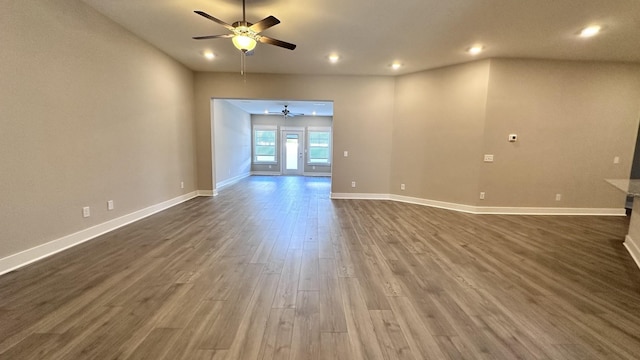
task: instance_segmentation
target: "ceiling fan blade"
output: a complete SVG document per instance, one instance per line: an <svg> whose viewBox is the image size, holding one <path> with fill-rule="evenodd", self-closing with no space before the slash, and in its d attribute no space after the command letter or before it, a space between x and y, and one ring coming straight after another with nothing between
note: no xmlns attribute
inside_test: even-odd
<svg viewBox="0 0 640 360"><path fill-rule="evenodd" d="M234 27L227 23L208 14L202 11L196 10L195 13L204 17L219 24L232 31L234 30Z"/></svg>
<svg viewBox="0 0 640 360"><path fill-rule="evenodd" d="M201 36L193 37L193 39L198 40L208 39L223 38L230 38L234 36L234 34L221 34L223 35L219 35Z"/></svg>
<svg viewBox="0 0 640 360"><path fill-rule="evenodd" d="M256 23L249 27L249 29L257 33L258 33L280 23L278 19L273 16L270 16Z"/></svg>
<svg viewBox="0 0 640 360"><path fill-rule="evenodd" d="M260 42L269 44L285 48L290 50L294 50L296 47L296 45L279 40L271 38L264 36L260 36L259 42L260 40Z"/></svg>

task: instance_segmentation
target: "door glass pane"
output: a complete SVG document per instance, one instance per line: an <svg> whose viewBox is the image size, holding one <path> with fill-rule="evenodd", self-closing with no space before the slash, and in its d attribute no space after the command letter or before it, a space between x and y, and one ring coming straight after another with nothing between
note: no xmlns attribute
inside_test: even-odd
<svg viewBox="0 0 640 360"><path fill-rule="evenodd" d="M286 157L285 170L298 170L298 158L299 140L297 134L286 134L286 154L285 159Z"/></svg>

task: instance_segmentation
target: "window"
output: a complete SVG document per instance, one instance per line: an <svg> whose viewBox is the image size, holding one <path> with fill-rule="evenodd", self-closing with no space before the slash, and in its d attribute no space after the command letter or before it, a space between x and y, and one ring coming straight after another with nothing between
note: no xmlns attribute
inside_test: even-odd
<svg viewBox="0 0 640 360"><path fill-rule="evenodd" d="M308 130L307 163L313 165L330 165L331 147L331 133L330 128L308 128Z"/></svg>
<svg viewBox="0 0 640 360"><path fill-rule="evenodd" d="M277 148L276 146L277 142L276 129L275 127L254 127L254 133L253 152L254 154L253 163L270 163L272 164L277 162L276 152Z"/></svg>

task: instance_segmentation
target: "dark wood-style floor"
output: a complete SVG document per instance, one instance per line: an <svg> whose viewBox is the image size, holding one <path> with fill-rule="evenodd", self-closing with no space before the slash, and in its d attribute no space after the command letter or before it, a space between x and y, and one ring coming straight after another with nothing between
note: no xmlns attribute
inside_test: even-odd
<svg viewBox="0 0 640 360"><path fill-rule="evenodd" d="M622 217L577 217L472 215L389 201L329 200L330 179L293 177L252 177L226 188L216 198L198 198L11 273L0 277L0 359L409 359L638 359L640 355L640 272L622 245L628 221Z"/></svg>

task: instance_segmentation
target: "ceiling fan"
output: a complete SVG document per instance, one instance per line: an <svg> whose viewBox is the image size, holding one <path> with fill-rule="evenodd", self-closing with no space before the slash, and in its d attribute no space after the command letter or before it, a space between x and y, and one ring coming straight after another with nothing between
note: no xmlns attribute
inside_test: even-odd
<svg viewBox="0 0 640 360"><path fill-rule="evenodd" d="M288 105L284 105L284 109L279 112L269 112L269 114L274 114L283 115L285 118L290 117L298 116L302 116L305 114L303 113L295 113L291 112L288 108Z"/></svg>
<svg viewBox="0 0 640 360"><path fill-rule="evenodd" d="M198 36L192 38L198 40L222 38L231 38L235 47L242 51L243 55L253 50L258 42L269 44L292 50L296 49L296 45L259 34L265 30L280 23L278 19L273 16L269 16L262 20L254 24L246 21L245 0L242 3L243 17L241 21L236 21L231 25L204 12L199 10L193 12L221 25L228 29L232 33L218 35Z"/></svg>

